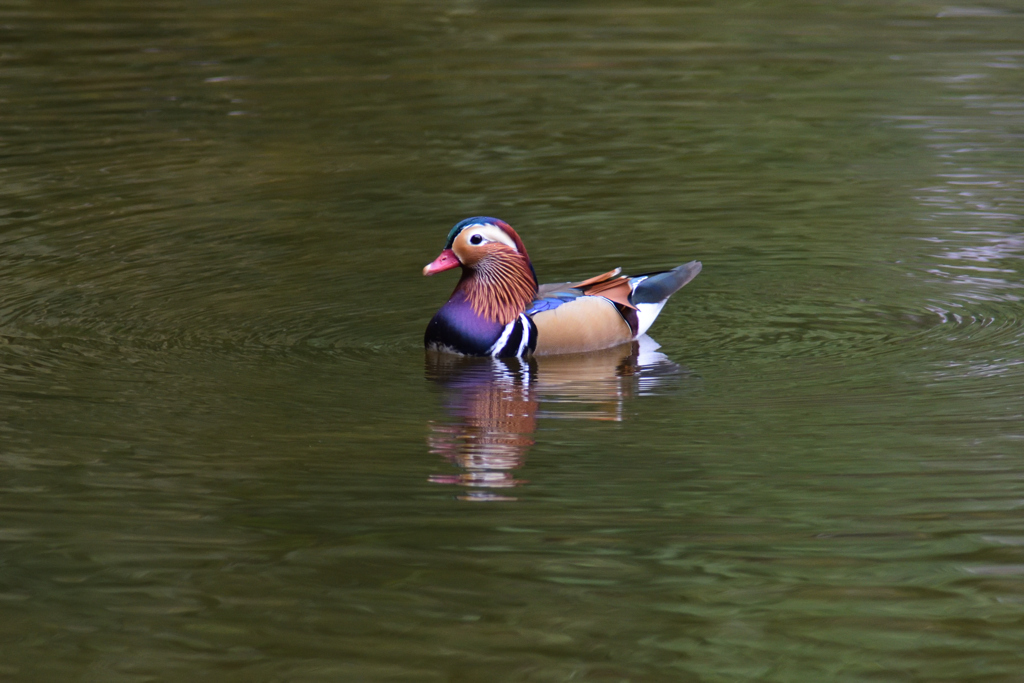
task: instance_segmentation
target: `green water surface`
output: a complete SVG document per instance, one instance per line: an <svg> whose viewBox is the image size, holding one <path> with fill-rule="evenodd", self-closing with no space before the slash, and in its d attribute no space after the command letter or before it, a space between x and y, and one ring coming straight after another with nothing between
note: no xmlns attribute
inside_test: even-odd
<svg viewBox="0 0 1024 683"><path fill-rule="evenodd" d="M432 2L21 0L0 4L0 676L11 681L190 681L1020 682L1024 673L1024 8L1016 0L699 2ZM700 259L705 271L671 301L650 333L661 348L643 358L632 348L592 357L494 365L424 357L421 331L454 286L455 275L420 276L457 220L482 213L508 220L522 235L542 281L578 280L619 266L636 273Z"/></svg>

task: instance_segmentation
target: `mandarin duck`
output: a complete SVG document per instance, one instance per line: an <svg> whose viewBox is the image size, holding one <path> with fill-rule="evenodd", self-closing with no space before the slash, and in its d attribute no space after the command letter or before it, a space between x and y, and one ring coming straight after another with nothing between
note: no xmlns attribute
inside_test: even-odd
<svg viewBox="0 0 1024 683"><path fill-rule="evenodd" d="M695 260L670 270L631 276L621 275L621 268L575 283L538 284L536 274L521 238L511 226L499 219L481 216L465 219L454 226L440 255L422 270L428 276L461 266L463 274L448 302L434 315L427 327L424 340L427 349L473 356L510 357L590 352L626 343L644 334L657 317L668 298L701 272L701 263Z"/></svg>

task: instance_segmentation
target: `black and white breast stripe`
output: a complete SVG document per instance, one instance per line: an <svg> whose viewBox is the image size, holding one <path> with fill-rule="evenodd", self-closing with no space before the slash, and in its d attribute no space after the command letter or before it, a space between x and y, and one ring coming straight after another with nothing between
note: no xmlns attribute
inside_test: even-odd
<svg viewBox="0 0 1024 683"><path fill-rule="evenodd" d="M504 327L502 333L496 341L487 351L487 355L494 357L524 357L530 353L536 348L537 340L537 329L531 318L521 313L517 319Z"/></svg>

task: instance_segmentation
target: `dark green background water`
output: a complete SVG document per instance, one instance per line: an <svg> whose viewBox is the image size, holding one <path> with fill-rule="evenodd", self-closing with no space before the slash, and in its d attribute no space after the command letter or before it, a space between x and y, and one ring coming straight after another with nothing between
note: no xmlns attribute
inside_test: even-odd
<svg viewBox="0 0 1024 683"><path fill-rule="evenodd" d="M23 681L1021 681L1024 670L1024 223L1024 7L1014 1L574 2L156 2L22 0L0 8L0 678ZM581 278L618 266L637 272L700 258L705 272L671 301L652 331L665 360L651 371L619 358L525 369L424 363L421 329L452 288L455 276L420 277L458 219L496 214L520 230L543 282Z"/></svg>

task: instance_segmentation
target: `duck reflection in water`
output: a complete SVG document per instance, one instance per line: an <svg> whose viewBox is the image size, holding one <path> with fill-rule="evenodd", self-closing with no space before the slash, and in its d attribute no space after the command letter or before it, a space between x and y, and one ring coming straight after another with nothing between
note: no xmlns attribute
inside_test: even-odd
<svg viewBox="0 0 1024 683"><path fill-rule="evenodd" d="M466 487L463 500L486 501L508 501L516 498L498 493L526 482L515 477L514 471L522 466L532 445L538 419L557 418L622 421L625 404L631 398L648 394L682 376L681 368L657 350L658 344L645 335L630 343L589 354L516 358L480 358L428 352L426 359L426 376L440 388L447 419L429 422L428 446L431 453L442 456L462 471L454 474L430 476L430 482Z"/></svg>

